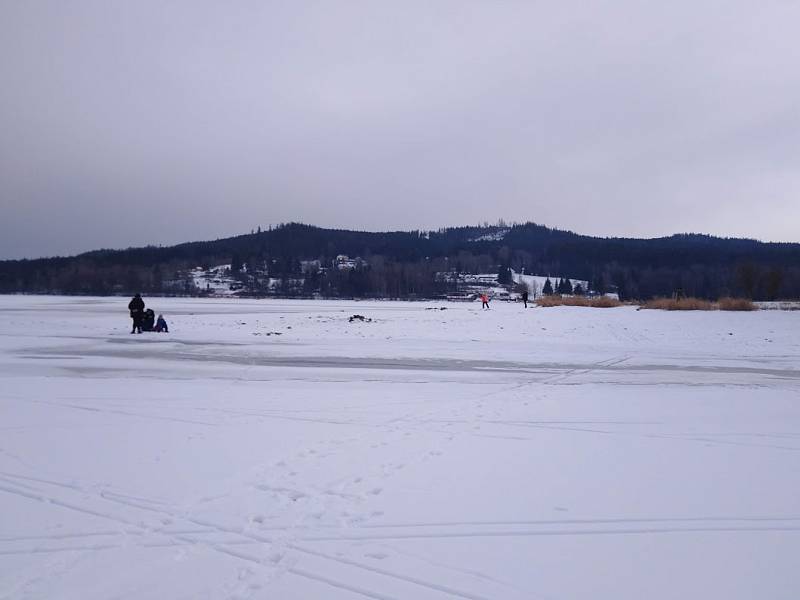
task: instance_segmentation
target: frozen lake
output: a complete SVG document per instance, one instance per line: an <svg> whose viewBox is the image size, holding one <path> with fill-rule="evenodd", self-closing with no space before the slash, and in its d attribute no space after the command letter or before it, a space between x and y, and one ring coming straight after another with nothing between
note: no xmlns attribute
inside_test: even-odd
<svg viewBox="0 0 800 600"><path fill-rule="evenodd" d="M245 598L279 600L399 599L742 599L797 600L800 582L800 312L771 311L748 313L670 313L619 309L535 308L497 302L486 312L478 304L144 299L170 323L171 334L130 335L126 298L0 297L0 598L56 598L60 600ZM356 313L372 322L348 321Z"/></svg>

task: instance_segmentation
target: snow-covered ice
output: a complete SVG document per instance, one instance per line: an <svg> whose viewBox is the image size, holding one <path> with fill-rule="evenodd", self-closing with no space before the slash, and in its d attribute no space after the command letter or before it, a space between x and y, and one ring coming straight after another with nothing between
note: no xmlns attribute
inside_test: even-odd
<svg viewBox="0 0 800 600"><path fill-rule="evenodd" d="M169 321L171 334L130 335L125 298L0 297L0 598L118 599L500 599L797 599L800 588L800 332L797 312L691 313L562 307L524 310L520 304L494 302L487 312L476 304L159 299L144 300ZM348 322L353 313L371 318L372 322Z"/></svg>

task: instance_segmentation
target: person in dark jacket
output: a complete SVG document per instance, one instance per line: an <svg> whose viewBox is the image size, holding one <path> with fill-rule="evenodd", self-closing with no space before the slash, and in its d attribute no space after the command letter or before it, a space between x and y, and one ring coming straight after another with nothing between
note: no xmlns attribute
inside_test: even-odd
<svg viewBox="0 0 800 600"><path fill-rule="evenodd" d="M528 300L529 296L528 291L523 291L521 295L522 300L524 304L524 308L528 308Z"/></svg>
<svg viewBox="0 0 800 600"><path fill-rule="evenodd" d="M131 334L138 332L140 335L142 332L142 322L144 315L145 303L138 292L131 301L128 306L133 323Z"/></svg>
<svg viewBox="0 0 800 600"><path fill-rule="evenodd" d="M144 311L144 315L142 321L142 330L148 332L153 332L155 325L155 313L150 307Z"/></svg>

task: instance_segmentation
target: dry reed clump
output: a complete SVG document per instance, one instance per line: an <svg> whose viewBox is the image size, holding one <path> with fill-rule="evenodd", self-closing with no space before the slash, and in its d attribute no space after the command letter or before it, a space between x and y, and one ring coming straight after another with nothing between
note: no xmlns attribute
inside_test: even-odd
<svg viewBox="0 0 800 600"><path fill-rule="evenodd" d="M623 305L620 301L614 298L603 296L589 298L581 296L564 296L553 295L539 297L536 302L538 306L544 307L565 306L575 306L599 308L608 308L617 307Z"/></svg>
<svg viewBox="0 0 800 600"><path fill-rule="evenodd" d="M722 298L717 302L713 302L706 300L692 297L675 299L665 298L656 298L648 301L641 305L642 309L674 310L697 310L710 311L714 310L737 311L743 311L756 310L757 308L753 302L747 299L739 298Z"/></svg>
<svg viewBox="0 0 800 600"><path fill-rule="evenodd" d="M732 311L753 311L759 309L751 300L744 298L723 297L719 299L718 304L719 310Z"/></svg>
<svg viewBox="0 0 800 600"><path fill-rule="evenodd" d="M655 298L644 303L641 308L648 309L671 310L714 310L715 308L713 303L707 300L690 297L688 298L679 298L675 299L667 298Z"/></svg>

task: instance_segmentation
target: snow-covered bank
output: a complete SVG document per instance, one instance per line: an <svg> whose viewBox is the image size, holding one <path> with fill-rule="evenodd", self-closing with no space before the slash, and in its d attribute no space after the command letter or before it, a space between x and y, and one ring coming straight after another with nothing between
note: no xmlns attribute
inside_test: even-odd
<svg viewBox="0 0 800 600"><path fill-rule="evenodd" d="M0 598L114 598L395 599L661 598L794 599L799 582L796 565L800 544L800 344L796 312L668 313L633 309L533 308L499 302L482 312L479 304L144 299L168 319L172 333L131 335L125 299L0 296ZM372 322L348 322L352 314L366 315Z"/></svg>

